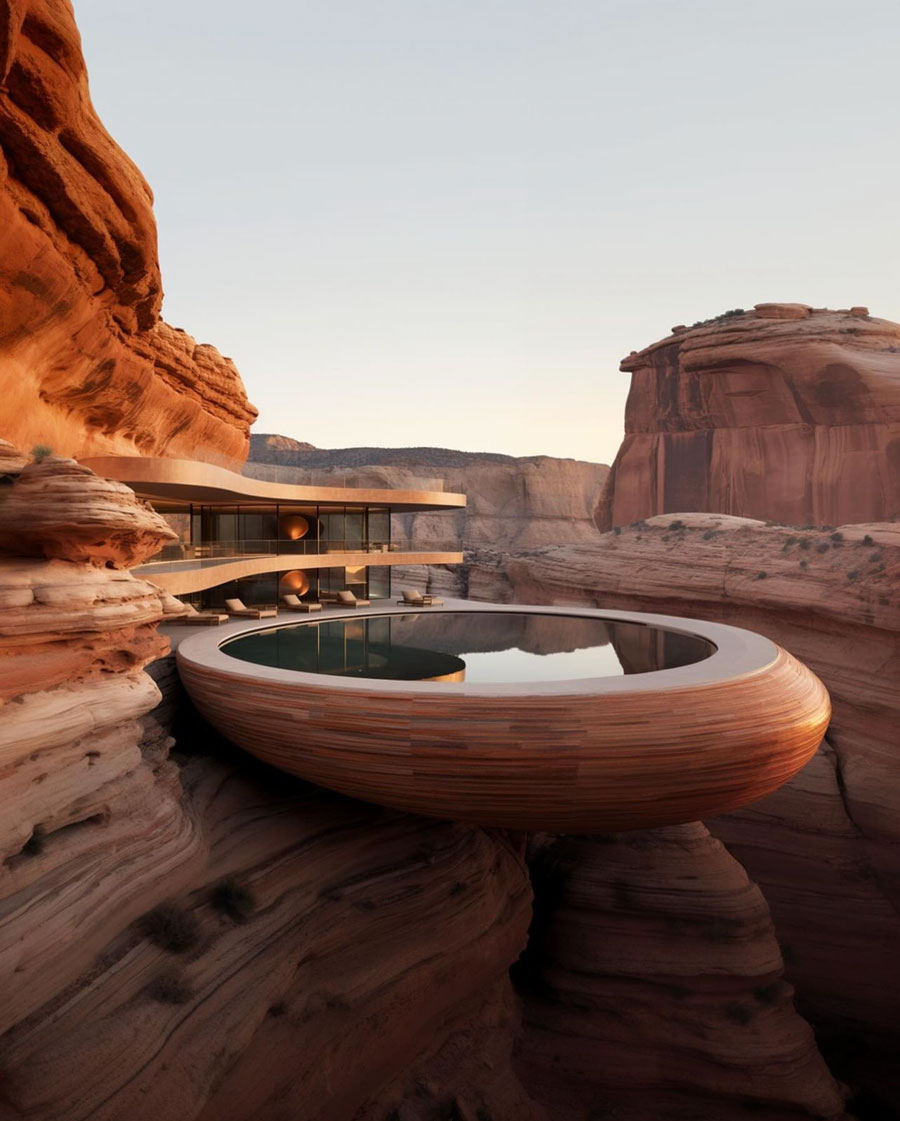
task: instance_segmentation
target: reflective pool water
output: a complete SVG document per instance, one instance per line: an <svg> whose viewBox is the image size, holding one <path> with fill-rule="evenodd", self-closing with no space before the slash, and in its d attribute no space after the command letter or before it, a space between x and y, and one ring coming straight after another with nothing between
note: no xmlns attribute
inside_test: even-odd
<svg viewBox="0 0 900 1121"><path fill-rule="evenodd" d="M488 683L520 683L569 680L642 673L687 665L708 658L716 649L712 643L696 636L640 624L566 615L482 611L458 612L423 609L414 613L316 621L257 631L224 643L222 651L239 660L282 669L349 677L418 681Z"/></svg>

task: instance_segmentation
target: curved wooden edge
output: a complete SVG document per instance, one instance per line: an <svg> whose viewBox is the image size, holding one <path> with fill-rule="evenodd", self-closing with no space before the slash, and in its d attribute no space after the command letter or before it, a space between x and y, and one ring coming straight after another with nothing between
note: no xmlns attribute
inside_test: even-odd
<svg viewBox="0 0 900 1121"><path fill-rule="evenodd" d="M248 477L210 463L183 459L130 456L102 456L85 458L79 461L101 476L123 482L139 493L162 499L200 503L255 501L304 504L361 505L389 506L396 511L416 509L458 509L466 507L466 496L455 492L377 488L359 488L278 483Z"/></svg>
<svg viewBox="0 0 900 1121"><path fill-rule="evenodd" d="M584 690L580 692L486 694L463 686L425 685L423 689L331 688L332 680L314 683L244 676L181 654L178 667L188 692L203 715L231 741L278 768L348 795L415 813L517 830L586 833L646 828L717 815L754 801L782 785L815 753L827 726L831 703L819 679L782 649L754 671L657 690Z"/></svg>

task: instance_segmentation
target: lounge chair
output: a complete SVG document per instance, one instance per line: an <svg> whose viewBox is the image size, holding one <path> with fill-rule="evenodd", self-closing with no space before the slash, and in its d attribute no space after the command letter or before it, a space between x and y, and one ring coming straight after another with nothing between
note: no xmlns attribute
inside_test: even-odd
<svg viewBox="0 0 900 1121"><path fill-rule="evenodd" d="M258 618L256 619L276 617L278 609L248 607L238 598L225 599L225 606L227 613L231 616L239 617Z"/></svg>
<svg viewBox="0 0 900 1121"><path fill-rule="evenodd" d="M193 605L185 603L162 589L158 590L164 613L162 622L168 624L191 625L217 625L227 620L228 616L223 613L203 611L198 611Z"/></svg>
<svg viewBox="0 0 900 1121"><path fill-rule="evenodd" d="M415 590L403 589L402 594L403 598L397 602L397 605L412 606L443 606L443 601L435 598L429 594L422 594Z"/></svg>
<svg viewBox="0 0 900 1121"><path fill-rule="evenodd" d="M337 598L336 605L341 608L350 607L356 608L362 606L370 606L370 601L366 599L358 599L352 591L348 590L344 590L337 593Z"/></svg>
<svg viewBox="0 0 900 1121"><path fill-rule="evenodd" d="M317 602L302 602L296 594L286 594L281 596L281 604L286 610L305 613L313 612L322 610L322 604Z"/></svg>

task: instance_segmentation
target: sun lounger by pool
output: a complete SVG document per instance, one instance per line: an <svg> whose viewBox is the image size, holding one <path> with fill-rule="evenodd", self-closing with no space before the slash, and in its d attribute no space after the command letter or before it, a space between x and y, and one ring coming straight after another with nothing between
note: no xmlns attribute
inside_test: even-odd
<svg viewBox="0 0 900 1121"><path fill-rule="evenodd" d="M286 610L305 613L313 612L322 610L322 604L317 602L302 602L296 594L286 594L281 597L281 604Z"/></svg>
<svg viewBox="0 0 900 1121"><path fill-rule="evenodd" d="M362 606L370 606L370 601L366 599L358 599L352 591L348 590L344 590L337 593L336 605L339 607L351 607L356 608Z"/></svg>
<svg viewBox="0 0 900 1121"><path fill-rule="evenodd" d="M277 617L277 609L248 607L238 598L233 598L225 600L225 606L226 610L230 616L254 618L260 619L273 617Z"/></svg>
<svg viewBox="0 0 900 1121"><path fill-rule="evenodd" d="M402 594L403 598L397 602L397 605L412 606L443 606L443 601L435 598L429 594L422 594L415 590L403 589Z"/></svg>
<svg viewBox="0 0 900 1121"><path fill-rule="evenodd" d="M191 605L185 605L186 609L183 613L173 617L164 617L163 622L189 626L218 625L228 620L228 614L206 611L199 611Z"/></svg>

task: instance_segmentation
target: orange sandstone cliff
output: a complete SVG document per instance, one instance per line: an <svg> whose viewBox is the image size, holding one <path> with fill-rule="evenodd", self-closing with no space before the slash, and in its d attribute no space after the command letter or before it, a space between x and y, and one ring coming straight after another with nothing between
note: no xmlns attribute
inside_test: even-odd
<svg viewBox="0 0 900 1121"><path fill-rule="evenodd" d="M601 531L660 513L689 510L719 512L801 525L877 521L900 515L900 325L869 316L865 307L835 312L796 304L760 304L751 312L726 314L690 328L676 327L671 336L623 360L621 368L632 375L625 420L626 436L613 465L595 518Z"/></svg>
<svg viewBox="0 0 900 1121"><path fill-rule="evenodd" d="M238 466L246 458L250 424L256 415L233 362L160 319L162 296L151 191L137 168L105 131L93 108L73 10L68 0L0 0L0 397L3 403L3 436L26 449L41 443L61 454L80 456L108 453L185 456Z"/></svg>

